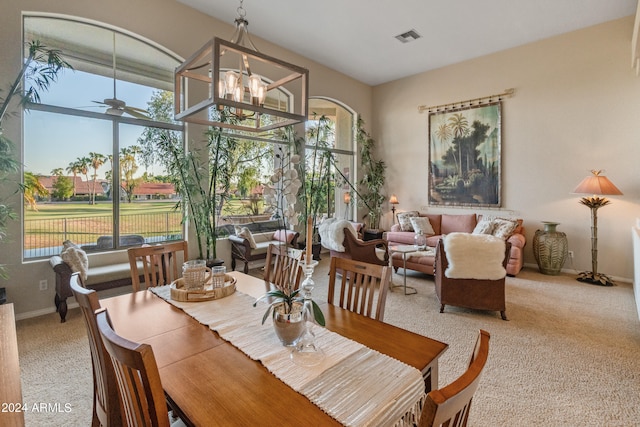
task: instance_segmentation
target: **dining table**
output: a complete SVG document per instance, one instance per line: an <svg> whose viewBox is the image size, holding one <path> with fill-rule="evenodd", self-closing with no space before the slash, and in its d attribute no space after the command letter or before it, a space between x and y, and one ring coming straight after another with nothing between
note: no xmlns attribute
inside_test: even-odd
<svg viewBox="0 0 640 427"><path fill-rule="evenodd" d="M260 361L254 360L210 328L147 289L100 300L101 306L106 307L115 331L126 339L151 345L153 350L167 400L172 408L186 424L195 426L306 425L328 426L341 424L308 399L271 373ZM320 306L325 314L326 329L399 361L420 371L424 380L425 392L438 388L438 359L449 346L441 342L353 312L323 301ZM236 291L257 298L265 293L265 284L262 279L239 272L228 272L235 280ZM384 372L371 372L370 375L384 375ZM248 305L247 310L256 309Z"/></svg>

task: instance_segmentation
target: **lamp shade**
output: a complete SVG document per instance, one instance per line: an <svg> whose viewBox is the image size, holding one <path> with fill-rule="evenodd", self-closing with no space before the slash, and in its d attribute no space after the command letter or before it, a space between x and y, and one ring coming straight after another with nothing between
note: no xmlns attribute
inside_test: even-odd
<svg viewBox="0 0 640 427"><path fill-rule="evenodd" d="M399 204L399 202L396 196L397 195L392 194L390 198L389 203L393 205L398 204Z"/></svg>
<svg viewBox="0 0 640 427"><path fill-rule="evenodd" d="M622 195L623 193L605 176L600 175L601 170L592 170L592 176L589 176L583 179L574 190L573 193L598 195Z"/></svg>

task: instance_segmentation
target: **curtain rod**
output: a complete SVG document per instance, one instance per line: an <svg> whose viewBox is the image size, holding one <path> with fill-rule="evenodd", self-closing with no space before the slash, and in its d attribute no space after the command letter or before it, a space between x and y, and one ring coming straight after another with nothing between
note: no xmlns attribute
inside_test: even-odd
<svg viewBox="0 0 640 427"><path fill-rule="evenodd" d="M489 102L499 101L506 97L512 97L515 92L515 88L509 88L511 89L506 89L503 93L499 94L482 97L453 103L439 105L428 107L424 105L418 106L418 112L421 113L427 110L430 112L435 112L442 111L453 110L466 107L470 107L474 105L482 105L485 101L491 103Z"/></svg>

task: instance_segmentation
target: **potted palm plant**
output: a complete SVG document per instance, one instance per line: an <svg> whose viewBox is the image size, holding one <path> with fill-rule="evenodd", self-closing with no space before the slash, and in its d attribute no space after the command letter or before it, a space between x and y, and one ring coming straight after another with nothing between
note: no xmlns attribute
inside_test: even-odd
<svg viewBox="0 0 640 427"><path fill-rule="evenodd" d="M365 132L363 128L364 122L359 118L357 124L357 141L361 157L360 161L363 169L362 177L358 182L358 201L365 205L368 209L369 229L378 230L382 212L382 205L385 201L386 197L382 191L385 183L385 174L386 166L384 161L375 159L374 155L375 147L375 142L368 133Z"/></svg>
<svg viewBox="0 0 640 427"><path fill-rule="evenodd" d="M157 143L158 150L162 153L168 174L172 179L178 193L181 197L181 201L176 204L177 209L185 208L185 221L192 220L195 228L200 259L207 260L209 265L220 265L224 261L217 259L217 240L219 232L217 225L220 217L223 203L228 200L231 184L231 174L226 160L235 141L228 136L222 134L220 128L211 128L206 133L207 145L204 150L187 151L181 140L169 131L163 132L158 136Z"/></svg>

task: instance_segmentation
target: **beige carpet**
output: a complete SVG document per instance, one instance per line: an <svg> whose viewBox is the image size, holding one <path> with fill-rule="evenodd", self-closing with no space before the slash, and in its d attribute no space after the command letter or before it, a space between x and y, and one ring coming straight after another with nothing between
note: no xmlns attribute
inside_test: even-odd
<svg viewBox="0 0 640 427"><path fill-rule="evenodd" d="M470 426L640 426L640 326L630 284L620 284L612 289L579 283L571 276L546 276L525 268L516 278L507 278L507 311L510 321L502 321L497 313L466 310L449 307L441 315L430 277L409 271L408 284L417 288L419 294L406 296L399 292L389 293L384 321L448 343L450 347L440 360L440 385L448 384L464 371L479 328L487 329L492 335L489 360L471 411ZM60 324L55 314L18 322L18 335L24 399L28 406L38 403L52 404L47 411L26 413L27 426L89 426L91 417L92 384L88 346L83 322L77 309L69 311L66 324ZM326 298L328 259L327 255L314 275L317 287L313 294L319 299ZM401 271L393 277L395 283L402 284Z"/></svg>

